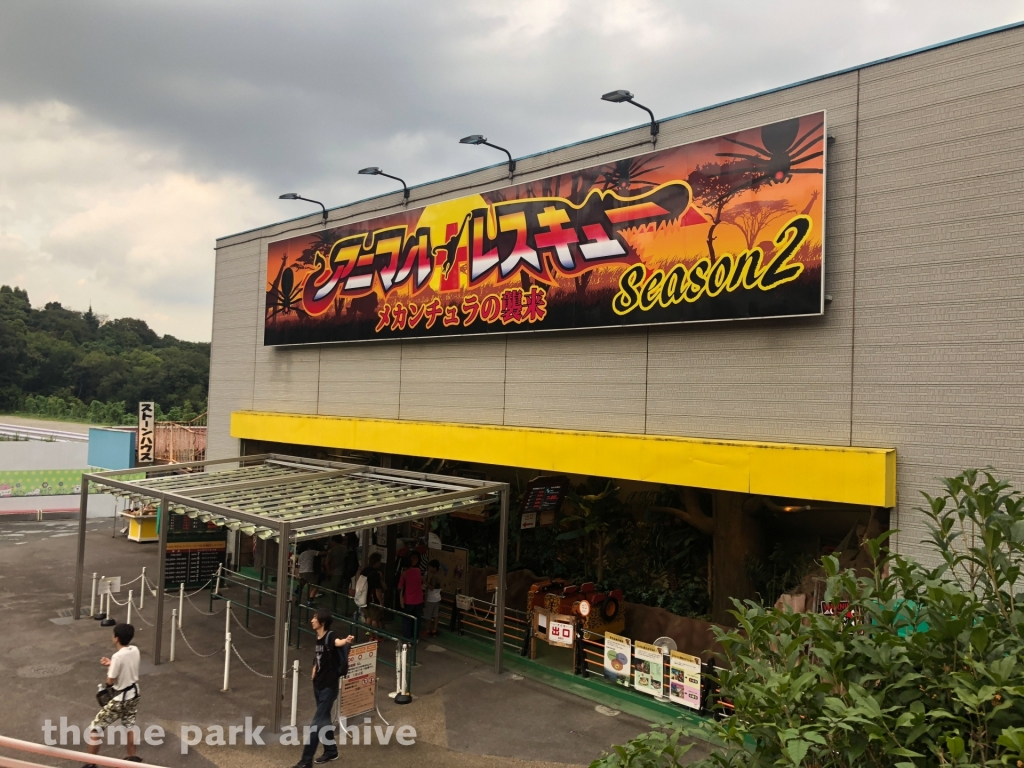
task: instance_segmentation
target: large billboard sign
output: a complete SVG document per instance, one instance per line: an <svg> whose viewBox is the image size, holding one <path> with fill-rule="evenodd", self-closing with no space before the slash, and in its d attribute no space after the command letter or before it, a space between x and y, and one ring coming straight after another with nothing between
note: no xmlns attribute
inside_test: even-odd
<svg viewBox="0 0 1024 768"><path fill-rule="evenodd" d="M268 250L264 344L271 345L357 341L815 315L823 313L824 176L826 140L824 111L739 132L270 243Z"/></svg>

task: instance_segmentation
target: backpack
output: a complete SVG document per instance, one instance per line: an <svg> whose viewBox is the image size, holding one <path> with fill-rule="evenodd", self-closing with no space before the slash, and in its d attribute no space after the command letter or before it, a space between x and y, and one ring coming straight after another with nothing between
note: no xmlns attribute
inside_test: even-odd
<svg viewBox="0 0 1024 768"><path fill-rule="evenodd" d="M348 674L349 664L349 653L352 645L346 645L340 648L334 646L335 635L332 631L328 631L326 639L328 646L335 651L337 659L337 666L339 674L339 679L344 677Z"/></svg>
<svg viewBox="0 0 1024 768"><path fill-rule="evenodd" d="M368 598L368 580L366 574L360 574L356 582L355 588L354 599L356 605L361 608L365 608L367 606Z"/></svg>

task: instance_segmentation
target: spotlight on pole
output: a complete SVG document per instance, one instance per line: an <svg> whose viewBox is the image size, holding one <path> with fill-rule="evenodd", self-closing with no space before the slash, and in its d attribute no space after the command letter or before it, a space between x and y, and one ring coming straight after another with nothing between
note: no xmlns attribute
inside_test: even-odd
<svg viewBox="0 0 1024 768"><path fill-rule="evenodd" d="M516 162L513 158L509 150L489 142L483 135L470 135L460 139L459 143L464 144L477 146L478 145L485 145L499 150L505 153L508 158L509 179L513 178L516 167Z"/></svg>
<svg viewBox="0 0 1024 768"><path fill-rule="evenodd" d="M404 180L396 176L391 175L382 171L379 167L370 166L359 170L357 174L364 175L379 175L399 181L403 187L403 195L404 199L403 204L407 204L409 197L409 190Z"/></svg>
<svg viewBox="0 0 1024 768"><path fill-rule="evenodd" d="M286 200L300 200L313 203L319 205L322 209L323 222L326 226L328 215L327 210L323 203L318 201L303 197L297 193L286 193L279 196L279 199Z"/></svg>
<svg viewBox="0 0 1024 768"><path fill-rule="evenodd" d="M652 142L656 143L657 137L659 133L659 125L650 109L634 100L634 95L629 91L620 89L603 94L601 99L613 103L629 103L646 111L650 117L650 134L652 138Z"/></svg>

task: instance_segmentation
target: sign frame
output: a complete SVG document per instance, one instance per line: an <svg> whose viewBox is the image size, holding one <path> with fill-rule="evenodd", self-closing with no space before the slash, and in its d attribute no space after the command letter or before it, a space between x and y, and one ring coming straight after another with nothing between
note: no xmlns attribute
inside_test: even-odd
<svg viewBox="0 0 1024 768"><path fill-rule="evenodd" d="M140 401L139 406L138 435L137 443L136 464L140 466L153 464L155 460L155 403L151 401Z"/></svg>

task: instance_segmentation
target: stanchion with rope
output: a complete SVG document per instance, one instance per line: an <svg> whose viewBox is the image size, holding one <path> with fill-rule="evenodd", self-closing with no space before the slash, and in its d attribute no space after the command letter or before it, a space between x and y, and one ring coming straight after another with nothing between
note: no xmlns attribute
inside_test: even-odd
<svg viewBox="0 0 1024 768"><path fill-rule="evenodd" d="M99 611L93 614L92 616L94 620L101 621L106 619L106 614L103 609L104 601L104 596L100 595ZM106 576L101 576L100 581L104 580Z"/></svg>
<svg viewBox="0 0 1024 768"><path fill-rule="evenodd" d="M91 596L89 614L91 616L95 616L95 612L97 592L98 584L97 573L93 571L92 577Z"/></svg>
<svg viewBox="0 0 1024 768"><path fill-rule="evenodd" d="M178 619L178 629L180 630L182 627L182 620L184 601L184 582L180 583L179 594Z"/></svg>
<svg viewBox="0 0 1024 768"><path fill-rule="evenodd" d="M110 607L110 604L112 600L112 594L108 591L106 594L106 609L103 613L104 617L100 622L100 626L108 627L116 625L116 621L112 616L112 611ZM118 601L114 600L115 604Z"/></svg>
<svg viewBox="0 0 1024 768"><path fill-rule="evenodd" d="M142 583L140 591L140 599L139 606L140 613L144 606L144 599L147 588L147 584L148 580L146 574L146 566L143 566L141 576Z"/></svg>
<svg viewBox="0 0 1024 768"><path fill-rule="evenodd" d="M129 590L128 594L127 609L126 623L131 625L132 621L133 595L133 590Z"/></svg>

